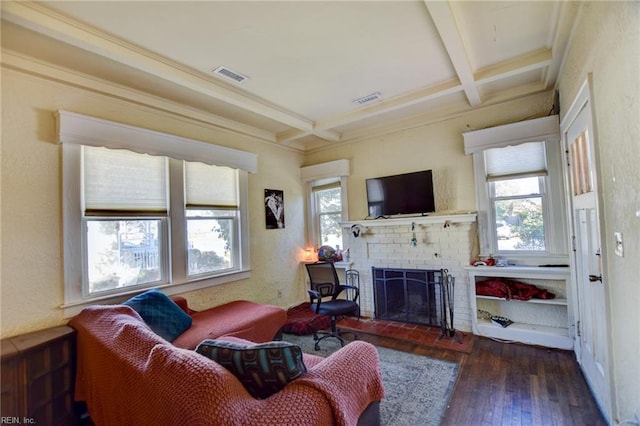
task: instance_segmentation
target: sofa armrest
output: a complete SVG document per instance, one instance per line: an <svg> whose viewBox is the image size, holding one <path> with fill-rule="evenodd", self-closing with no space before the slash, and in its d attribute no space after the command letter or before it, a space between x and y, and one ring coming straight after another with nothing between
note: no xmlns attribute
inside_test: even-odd
<svg viewBox="0 0 640 426"><path fill-rule="evenodd" d="M340 425L356 425L361 415L372 403L380 401L384 395L379 359L376 348L371 344L360 341L353 341L330 356L307 366L308 370L304 375L290 383L279 392L264 400L253 400L251 404L245 408L246 424L260 424L262 418L279 418L282 424L306 424L302 418L325 419L316 424L328 424L336 422ZM242 339L225 336L221 340L248 344L253 343ZM292 401L296 401L296 410L290 411L287 407L291 407Z"/></svg>
<svg viewBox="0 0 640 426"><path fill-rule="evenodd" d="M171 298L183 311L189 315L190 315L194 312L189 308L187 299L181 296L172 296Z"/></svg>
<svg viewBox="0 0 640 426"><path fill-rule="evenodd" d="M356 424L360 415L372 402L379 401L384 397L384 391L378 354L374 346L366 342L354 341L320 362L295 382L299 384L311 387L322 392L328 400L338 424ZM287 392L286 388L281 392Z"/></svg>

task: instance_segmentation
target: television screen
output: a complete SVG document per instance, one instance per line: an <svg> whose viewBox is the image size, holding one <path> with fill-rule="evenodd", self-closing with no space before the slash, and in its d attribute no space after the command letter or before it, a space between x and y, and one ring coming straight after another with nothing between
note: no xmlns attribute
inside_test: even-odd
<svg viewBox="0 0 640 426"><path fill-rule="evenodd" d="M403 214L422 214L436 211L435 207L432 174L431 170L367 179L366 184L369 217L380 217Z"/></svg>

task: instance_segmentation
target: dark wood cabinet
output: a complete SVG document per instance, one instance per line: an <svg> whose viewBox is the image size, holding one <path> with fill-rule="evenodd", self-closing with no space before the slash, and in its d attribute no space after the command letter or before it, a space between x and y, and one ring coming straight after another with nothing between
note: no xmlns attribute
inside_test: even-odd
<svg viewBox="0 0 640 426"><path fill-rule="evenodd" d="M74 401L73 397L75 361L75 331L67 326L60 326L2 340L1 397L2 416L20 424L57 425L79 425L79 419L74 410Z"/></svg>

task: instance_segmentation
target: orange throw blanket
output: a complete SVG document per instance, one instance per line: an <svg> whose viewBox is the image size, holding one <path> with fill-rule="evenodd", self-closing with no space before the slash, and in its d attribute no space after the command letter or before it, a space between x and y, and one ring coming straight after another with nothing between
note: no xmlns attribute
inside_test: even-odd
<svg viewBox="0 0 640 426"><path fill-rule="evenodd" d="M126 305L89 307L71 320L70 325L78 331L77 352L76 399L86 401L92 419L97 426L136 425L140 426L203 425L355 425L360 415L370 403L381 400L384 394L377 352L373 346L365 342L353 342L319 363L310 367L306 374L286 386L283 390L264 400L254 399L231 373L216 363L193 351L175 347L151 331L134 310Z"/></svg>

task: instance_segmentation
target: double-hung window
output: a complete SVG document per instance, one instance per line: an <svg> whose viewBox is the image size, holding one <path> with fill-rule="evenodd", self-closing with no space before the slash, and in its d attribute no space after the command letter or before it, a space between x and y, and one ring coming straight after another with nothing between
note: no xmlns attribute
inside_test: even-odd
<svg viewBox="0 0 640 426"><path fill-rule="evenodd" d="M566 207L564 201L558 117L553 116L465 133L465 152L473 155L478 213L478 231L481 257L498 256L519 263L567 263Z"/></svg>
<svg viewBox="0 0 640 426"><path fill-rule="evenodd" d="M490 205L489 215L493 226L492 238L498 252L509 251L542 251L546 250L545 237L545 217L544 210L547 204L546 185L547 168L544 142L531 142L520 145L489 149L484 154Z"/></svg>
<svg viewBox="0 0 640 426"><path fill-rule="evenodd" d="M188 261L187 276L196 277L221 271L234 270L240 262L237 248L239 244L239 229L240 209L238 197L238 175L237 170L227 167L212 166L200 163L185 162L186 212L186 233L188 249Z"/></svg>
<svg viewBox="0 0 640 426"><path fill-rule="evenodd" d="M318 237L318 245L328 245L334 247L338 247L342 245L342 230L341 226L342 218L342 202L340 182L337 181L333 184L314 186L312 187L313 199L313 203L315 206L315 217L314 226L317 230L316 233Z"/></svg>
<svg viewBox="0 0 640 426"><path fill-rule="evenodd" d="M65 285L65 310L70 316L86 305L100 301L117 301L135 292L159 286L168 294L189 291L250 277L248 237L248 173L257 170L257 157L253 154L179 137L62 111L58 111L59 139L63 147L63 194Z"/></svg>
<svg viewBox="0 0 640 426"><path fill-rule="evenodd" d="M82 223L84 247L84 293L89 296L114 292L127 288L160 284L168 282L167 248L164 242L168 240L168 158L141 154L125 150L112 150L102 147L80 146L82 177L80 183L84 200Z"/></svg>
<svg viewBox="0 0 640 426"><path fill-rule="evenodd" d="M344 159L300 168L302 180L306 183L308 191L307 213L307 245L318 247L325 245L334 247L343 246L342 235L342 223L348 220L347 199L347 177L350 173L350 164L348 160Z"/></svg>

